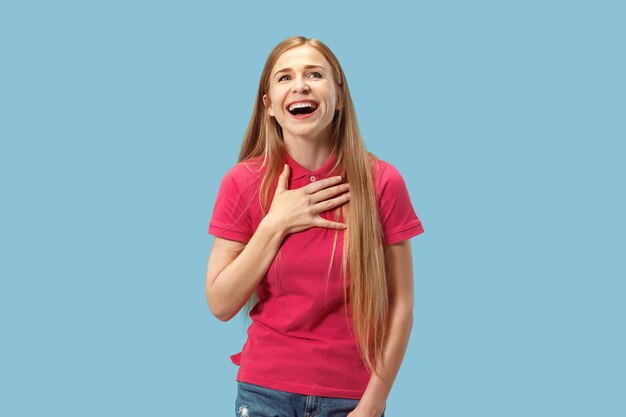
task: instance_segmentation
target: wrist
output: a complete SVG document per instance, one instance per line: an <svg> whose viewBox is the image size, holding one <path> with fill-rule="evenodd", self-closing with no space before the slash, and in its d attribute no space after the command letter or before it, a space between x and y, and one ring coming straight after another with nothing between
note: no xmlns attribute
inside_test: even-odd
<svg viewBox="0 0 626 417"><path fill-rule="evenodd" d="M365 394L361 399L357 406L357 409L366 416L379 417L384 411L386 407L386 399L378 396L373 396L371 392Z"/></svg>
<svg viewBox="0 0 626 417"><path fill-rule="evenodd" d="M281 239L287 234L282 222L271 214L267 214L261 221L258 228L263 229L270 233L279 235Z"/></svg>
<svg viewBox="0 0 626 417"><path fill-rule="evenodd" d="M358 410L360 414L358 415L363 415L369 417L380 417L386 408L385 404L379 405L371 404L360 402L357 406L355 410L356 411Z"/></svg>

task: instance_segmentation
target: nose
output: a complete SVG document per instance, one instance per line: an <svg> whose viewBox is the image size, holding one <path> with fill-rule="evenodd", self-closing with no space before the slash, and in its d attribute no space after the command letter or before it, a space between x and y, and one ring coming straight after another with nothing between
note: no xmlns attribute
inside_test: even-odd
<svg viewBox="0 0 626 417"><path fill-rule="evenodd" d="M297 77L294 84L293 91L295 93L305 93L309 91L309 87L306 82L306 78Z"/></svg>

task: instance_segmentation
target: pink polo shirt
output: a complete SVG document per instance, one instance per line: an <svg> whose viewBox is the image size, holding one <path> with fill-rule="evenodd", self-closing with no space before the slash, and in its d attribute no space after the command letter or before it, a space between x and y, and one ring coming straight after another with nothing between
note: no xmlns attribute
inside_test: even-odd
<svg viewBox="0 0 626 417"><path fill-rule="evenodd" d="M341 271L341 258L343 250L343 230L338 231L335 254L328 283L326 281L333 245L335 229L314 227L285 237L280 250L257 288L259 303L250 311L251 323L248 329L248 336L241 352L231 356L233 363L239 366L237 380L279 390L307 395L361 399L371 375L363 364L358 351L350 312L346 320ZM220 185L208 231L211 235L247 243L262 220L258 197L260 184L265 167L260 172L261 157L251 161L238 163L225 174ZM389 245L408 239L425 231L414 210L403 177L390 163L378 159L379 174L375 182L379 213L383 228L385 243ZM291 170L289 189L295 189L337 174L329 172L337 157L332 154L319 170L311 171L284 153ZM321 217L330 218L329 213L321 213Z"/></svg>

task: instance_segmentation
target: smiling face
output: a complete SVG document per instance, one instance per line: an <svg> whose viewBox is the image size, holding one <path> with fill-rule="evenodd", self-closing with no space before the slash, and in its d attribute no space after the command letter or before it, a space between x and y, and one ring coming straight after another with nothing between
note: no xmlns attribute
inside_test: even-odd
<svg viewBox="0 0 626 417"><path fill-rule="evenodd" d="M269 115L275 118L282 128L285 140L296 139L317 140L321 143L329 141L332 130L332 122L337 104L337 91L330 64L326 60L321 53L314 48L306 45L302 45L286 51L278 59L271 70L268 91L263 97L263 101Z"/></svg>

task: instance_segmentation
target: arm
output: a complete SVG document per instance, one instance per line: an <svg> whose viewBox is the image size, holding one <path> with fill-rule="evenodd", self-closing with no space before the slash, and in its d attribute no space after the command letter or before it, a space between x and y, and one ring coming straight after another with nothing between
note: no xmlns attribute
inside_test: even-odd
<svg viewBox="0 0 626 417"><path fill-rule="evenodd" d="M387 263L389 267L390 293L389 331L383 352L383 361L372 374L365 391L357 407L348 417L380 417L385 408L386 402L406 351L413 323L413 301L414 297L413 282L412 259L410 240L403 241L388 247L387 258Z"/></svg>
<svg viewBox="0 0 626 417"><path fill-rule="evenodd" d="M285 234L282 228L272 222L267 215L261 222L256 231L247 244L216 237L209 257L206 280L206 297L210 310L219 320L228 321L237 314L253 293L271 264L279 249Z"/></svg>
<svg viewBox="0 0 626 417"><path fill-rule="evenodd" d="M279 178L273 200L269 212L261 221L257 229L246 244L216 237L208 261L206 285L206 297L211 312L220 320L227 321L234 317L248 300L263 278L275 257L285 236L314 226L333 228L345 228L344 224L330 221L320 217L320 213L346 203L349 198L348 193L336 197L337 194L348 189L347 184L338 184L340 177L327 178L294 190L289 190L289 169L286 163Z"/></svg>

